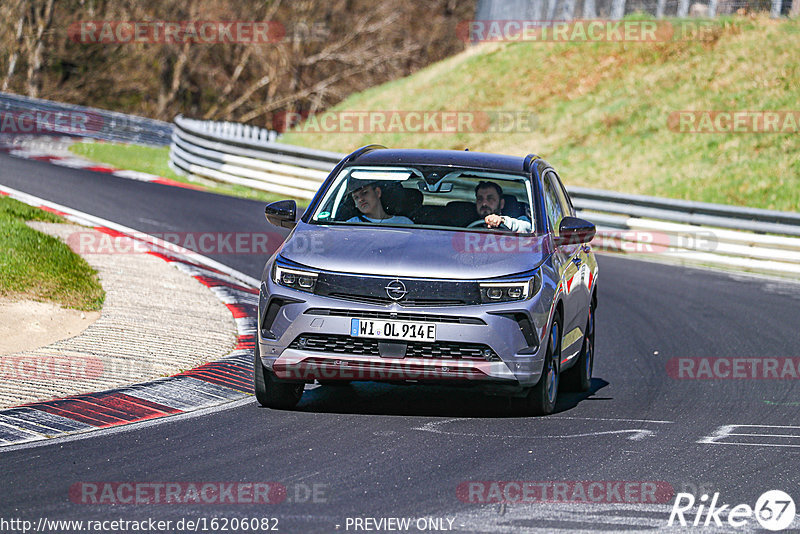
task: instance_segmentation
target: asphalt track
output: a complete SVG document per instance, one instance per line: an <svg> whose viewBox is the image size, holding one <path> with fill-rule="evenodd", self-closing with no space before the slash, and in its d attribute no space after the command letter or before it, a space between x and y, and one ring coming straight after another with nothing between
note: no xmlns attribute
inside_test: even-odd
<svg viewBox="0 0 800 534"><path fill-rule="evenodd" d="M279 532L354 532L353 518L421 517L453 519L452 529L463 532L646 531L665 529L673 499L664 499L659 505L534 503L501 505L466 502L456 489L465 481L649 481L668 484L674 491L720 493L720 502L753 504L764 491L775 489L789 493L800 505L800 390L797 379L682 380L669 377L666 362L677 357L799 357L800 285L605 256L601 256L595 371L590 394L561 394L557 414L546 418L507 417L503 401L478 395L465 388L360 384L350 387L318 387L306 393L295 411L262 409L253 401L225 410L83 439L0 453L0 519L159 520L277 517ZM146 232L278 232L264 221L262 203L22 160L0 154L0 184ZM278 482L287 488L288 499L278 504L83 504L70 499L70 487L81 482ZM214 259L251 276L260 277L265 255L211 254ZM726 430L734 435L710 441L725 425L763 425ZM752 519L742 531L753 531L759 525ZM306 496L316 486L317 498Z"/></svg>

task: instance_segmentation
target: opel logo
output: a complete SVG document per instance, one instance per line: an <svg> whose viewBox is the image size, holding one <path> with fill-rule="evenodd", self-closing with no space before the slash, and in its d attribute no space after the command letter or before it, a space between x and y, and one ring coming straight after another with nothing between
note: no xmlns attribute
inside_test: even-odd
<svg viewBox="0 0 800 534"><path fill-rule="evenodd" d="M391 299L396 301L402 299L408 292L403 282L398 279L395 279L387 284L385 287L387 294Z"/></svg>

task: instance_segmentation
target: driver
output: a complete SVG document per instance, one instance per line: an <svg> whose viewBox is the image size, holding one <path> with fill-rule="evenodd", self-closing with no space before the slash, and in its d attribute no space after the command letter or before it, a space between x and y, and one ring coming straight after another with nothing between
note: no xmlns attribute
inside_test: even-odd
<svg viewBox="0 0 800 534"><path fill-rule="evenodd" d="M518 218L514 218L501 214L505 202L503 198L502 188L497 183L486 181L482 181L475 187L476 201L476 209L479 216L483 218L485 225L489 228L497 228L501 225L503 225L513 232L526 233L530 233L532 229L531 219L524 215Z"/></svg>
<svg viewBox="0 0 800 534"><path fill-rule="evenodd" d="M348 184L347 193L351 195L356 206L360 213L356 216L349 219L347 222L365 222L389 224L413 224L412 220L406 217L397 215L389 215L385 210L381 202L382 188L373 181L368 181L350 178Z"/></svg>

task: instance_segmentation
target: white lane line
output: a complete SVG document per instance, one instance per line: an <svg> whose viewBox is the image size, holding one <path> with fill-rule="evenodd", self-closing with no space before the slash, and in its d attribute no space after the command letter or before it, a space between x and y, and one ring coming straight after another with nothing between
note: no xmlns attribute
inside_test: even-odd
<svg viewBox="0 0 800 534"><path fill-rule="evenodd" d="M674 421L660 420L635 419L619 418L601 418L583 417L561 416L551 416L547 418L547 420L554 419L584 420L591 421L599 421L622 422L641 422L645 423L668 424L674 423Z"/></svg>
<svg viewBox="0 0 800 534"><path fill-rule="evenodd" d="M475 433L440 430L438 426L459 421L468 421L468 419L449 419L441 421L432 421L421 426L412 428L412 430L422 431L445 435L451 435L477 437L513 438L534 439L576 438L604 435L621 434L633 434L627 439L639 441L651 436L656 435L654 431L646 429L628 429L590 432L571 434L547 435L536 434L532 435L494 434L484 433Z"/></svg>
<svg viewBox="0 0 800 534"><path fill-rule="evenodd" d="M776 429L776 432L798 430L800 426L780 425L723 425L716 428L711 435L702 438L695 442L703 444L724 445L755 446L770 447L800 448L800 434L765 433L762 429ZM761 442L746 442L738 438L742 437L769 438L784 439L789 438L798 440L798 443L772 443L765 440ZM762 431L756 432L736 432L737 429L758 429ZM721 441L731 437L732 441Z"/></svg>

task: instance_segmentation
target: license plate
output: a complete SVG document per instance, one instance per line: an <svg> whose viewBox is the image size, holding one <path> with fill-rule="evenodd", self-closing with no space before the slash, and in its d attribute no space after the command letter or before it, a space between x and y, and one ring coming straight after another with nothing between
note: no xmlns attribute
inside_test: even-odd
<svg viewBox="0 0 800 534"><path fill-rule="evenodd" d="M351 329L350 334L354 337L366 337L383 339L387 339L423 341L436 341L436 325L432 323L421 323L402 321L392 321L356 319L351 319Z"/></svg>

